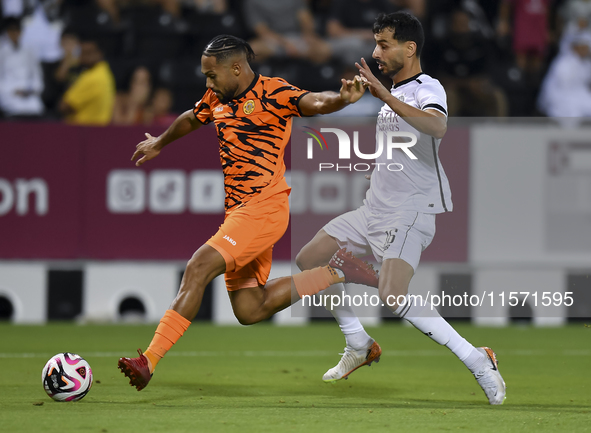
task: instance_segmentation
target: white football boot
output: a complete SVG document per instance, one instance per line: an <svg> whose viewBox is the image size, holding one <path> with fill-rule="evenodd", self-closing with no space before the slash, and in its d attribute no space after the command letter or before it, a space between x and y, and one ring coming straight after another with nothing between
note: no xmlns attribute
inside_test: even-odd
<svg viewBox="0 0 591 433"><path fill-rule="evenodd" d="M491 405L499 405L504 403L506 391L506 385L498 370L498 362L496 358L496 354L488 347L475 348L486 357L486 360L482 367L477 372L473 373L477 381L483 390Z"/></svg>
<svg viewBox="0 0 591 433"><path fill-rule="evenodd" d="M379 362L381 354L381 348L375 340L371 339L366 349L358 350L354 350L348 346L346 347L341 359L337 365L326 372L323 376L323 381L327 383L334 383L339 380L343 379L347 379L349 375L357 369L365 365L371 365L372 362Z"/></svg>

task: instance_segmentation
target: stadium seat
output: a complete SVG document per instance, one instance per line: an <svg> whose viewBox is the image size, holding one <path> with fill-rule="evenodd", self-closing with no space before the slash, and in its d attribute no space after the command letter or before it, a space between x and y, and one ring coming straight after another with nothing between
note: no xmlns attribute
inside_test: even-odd
<svg viewBox="0 0 591 433"><path fill-rule="evenodd" d="M532 106L535 106L535 99L538 86L534 86L528 82L524 74L517 66L512 59L498 59L500 60L492 64L489 70L491 80L505 91L509 106L509 115L513 117L524 116L529 116L533 114Z"/></svg>
<svg viewBox="0 0 591 433"><path fill-rule="evenodd" d="M95 39L103 51L106 58L121 58L127 51L127 47L125 42L126 34L123 30L114 30L112 31L103 31L95 35Z"/></svg>
<svg viewBox="0 0 591 433"><path fill-rule="evenodd" d="M202 97L206 89L205 84L205 77L200 73L201 69L200 58L186 58L173 61L168 61L161 64L158 73L158 80L165 86L171 89L174 95L174 101L173 112L182 112L192 107L196 101Z"/></svg>
<svg viewBox="0 0 591 433"><path fill-rule="evenodd" d="M133 9L130 13L133 25L132 36L133 56L145 59L152 59L156 60L173 59L182 55L186 47L186 34L187 24L182 20L174 17L158 8L150 7L140 7Z"/></svg>
<svg viewBox="0 0 591 433"><path fill-rule="evenodd" d="M190 52L195 55L200 56L207 43L214 37L220 34L230 34L242 38L246 37L244 29L240 18L236 12L230 12L221 15L209 14L200 14L193 10L189 10L185 14L188 25L188 31L191 49Z"/></svg>
<svg viewBox="0 0 591 433"><path fill-rule="evenodd" d="M135 67L139 64L139 60L134 58L130 59L126 58L114 58L109 60L109 64L115 79L116 85L117 90L121 90L125 91L128 90L131 76Z"/></svg>
<svg viewBox="0 0 591 433"><path fill-rule="evenodd" d="M305 60L291 59L270 59L261 64L256 64L252 67L262 75L280 77L292 84L301 88L312 91L337 90L340 88L340 81L342 74L342 68L338 62L331 62L320 65L313 64Z"/></svg>
<svg viewBox="0 0 591 433"><path fill-rule="evenodd" d="M125 54L129 51L128 34L128 27L124 24L114 24L108 14L93 3L80 6L74 6L69 8L65 13L65 22L67 27L79 34L97 41L106 57L110 59L119 57Z"/></svg>

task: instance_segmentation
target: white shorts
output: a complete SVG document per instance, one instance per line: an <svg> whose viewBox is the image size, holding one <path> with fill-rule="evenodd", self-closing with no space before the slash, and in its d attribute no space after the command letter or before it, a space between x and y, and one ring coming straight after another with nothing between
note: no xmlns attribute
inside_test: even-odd
<svg viewBox="0 0 591 433"><path fill-rule="evenodd" d="M435 214L428 214L411 211L402 211L387 213L373 213L364 205L357 209L344 214L330 221L322 229L330 236L336 238L340 247L345 248L356 256L363 256L373 254L378 263L382 263L385 259L399 258L410 264L416 272L422 251L431 243L435 233Z"/></svg>

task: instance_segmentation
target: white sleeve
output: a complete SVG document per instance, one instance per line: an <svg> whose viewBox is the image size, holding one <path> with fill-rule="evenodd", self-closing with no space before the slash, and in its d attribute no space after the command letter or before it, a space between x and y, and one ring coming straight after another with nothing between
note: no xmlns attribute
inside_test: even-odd
<svg viewBox="0 0 591 433"><path fill-rule="evenodd" d="M436 79L421 83L417 88L416 93L416 100L421 110L434 109L442 113L447 116L447 109L446 94L442 85Z"/></svg>

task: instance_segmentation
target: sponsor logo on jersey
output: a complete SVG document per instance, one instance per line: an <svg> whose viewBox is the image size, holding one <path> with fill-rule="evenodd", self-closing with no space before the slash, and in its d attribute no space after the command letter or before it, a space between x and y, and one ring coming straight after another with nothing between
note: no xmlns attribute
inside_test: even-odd
<svg viewBox="0 0 591 433"><path fill-rule="evenodd" d="M236 241L232 239L232 238L227 235L224 235L223 239L227 240L230 243L235 246L236 245Z"/></svg>

